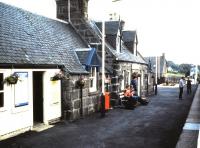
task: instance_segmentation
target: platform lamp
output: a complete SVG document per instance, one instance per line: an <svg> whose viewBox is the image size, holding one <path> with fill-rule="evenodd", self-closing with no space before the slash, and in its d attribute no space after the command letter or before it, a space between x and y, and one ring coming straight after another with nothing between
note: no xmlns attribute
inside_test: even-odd
<svg viewBox="0 0 200 148"><path fill-rule="evenodd" d="M101 114L103 116L105 116L105 17L104 19L105 15L102 20L102 88L101 103L102 101L101 106L102 107ZM112 2L116 2L121 0L112 0ZM104 1L105 3L107 2L105 1ZM105 11L104 9L103 11Z"/></svg>
<svg viewBox="0 0 200 148"><path fill-rule="evenodd" d="M103 16L102 21L102 86L101 84L102 88L101 101L101 116L104 117L105 115L105 19L104 17L106 16ZM101 11L105 11L104 9Z"/></svg>
<svg viewBox="0 0 200 148"><path fill-rule="evenodd" d="M158 73L158 57L156 55L155 60L155 64L156 62L155 67L155 95L157 95L157 87Z"/></svg>

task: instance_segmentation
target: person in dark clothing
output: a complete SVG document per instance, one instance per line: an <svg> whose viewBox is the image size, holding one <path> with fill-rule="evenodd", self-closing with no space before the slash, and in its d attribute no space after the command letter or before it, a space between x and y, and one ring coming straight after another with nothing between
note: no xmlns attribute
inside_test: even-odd
<svg viewBox="0 0 200 148"><path fill-rule="evenodd" d="M192 90L191 89L191 81L188 77L187 82L187 94L191 94Z"/></svg>
<svg viewBox="0 0 200 148"><path fill-rule="evenodd" d="M136 76L132 76L131 84L130 84L133 88L137 95L137 77Z"/></svg>
<svg viewBox="0 0 200 148"><path fill-rule="evenodd" d="M149 102L145 99L142 99L141 97L137 95L133 87L130 87L132 96L132 99L138 102L143 105L147 105L148 103Z"/></svg>

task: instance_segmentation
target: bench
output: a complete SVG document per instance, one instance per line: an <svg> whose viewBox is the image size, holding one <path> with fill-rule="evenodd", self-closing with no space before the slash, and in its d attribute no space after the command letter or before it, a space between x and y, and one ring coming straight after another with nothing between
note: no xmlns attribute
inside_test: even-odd
<svg viewBox="0 0 200 148"><path fill-rule="evenodd" d="M119 95L120 103L121 107L122 105L126 108L129 109L133 109L135 106L136 102L133 101L130 97L126 97L124 96L124 92L120 92Z"/></svg>
<svg viewBox="0 0 200 148"><path fill-rule="evenodd" d="M139 97L138 100L139 101L135 101L128 97L126 97L124 96L124 92L120 92L119 95L120 101L120 105L124 105L126 109L127 108L133 108L137 106L138 104L138 103L142 105L147 105L149 102L147 99Z"/></svg>

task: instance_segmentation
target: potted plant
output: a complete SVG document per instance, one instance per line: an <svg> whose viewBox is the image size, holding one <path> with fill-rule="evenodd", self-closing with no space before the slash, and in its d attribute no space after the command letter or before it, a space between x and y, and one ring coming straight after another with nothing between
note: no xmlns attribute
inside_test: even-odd
<svg viewBox="0 0 200 148"><path fill-rule="evenodd" d="M141 77L141 74L139 73L138 72L137 77Z"/></svg>
<svg viewBox="0 0 200 148"><path fill-rule="evenodd" d="M81 88L84 87L85 83L85 81L83 77L80 77L76 82L76 86Z"/></svg>
<svg viewBox="0 0 200 148"><path fill-rule="evenodd" d="M18 73L13 73L13 74L9 76L4 79L4 83L7 83L8 85L12 84L16 84L18 82L19 78L20 77L16 74Z"/></svg>
<svg viewBox="0 0 200 148"><path fill-rule="evenodd" d="M66 78L62 71L58 73L56 73L52 78L51 76L51 81L55 81L60 80Z"/></svg>

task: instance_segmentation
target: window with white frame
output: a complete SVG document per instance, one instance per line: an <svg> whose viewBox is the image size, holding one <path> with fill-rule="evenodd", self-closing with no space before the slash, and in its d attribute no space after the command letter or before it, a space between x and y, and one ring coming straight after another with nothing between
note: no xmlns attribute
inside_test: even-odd
<svg viewBox="0 0 200 148"><path fill-rule="evenodd" d="M28 87L29 89L28 80L28 72L16 72L16 73L19 77L20 81L14 86L14 95L15 103L15 107L19 107L28 105L29 103L29 98ZM20 92L23 90L23 93Z"/></svg>
<svg viewBox="0 0 200 148"><path fill-rule="evenodd" d="M122 73L123 78L120 85L121 85L121 90L124 90L125 88L125 70L123 70Z"/></svg>
<svg viewBox="0 0 200 148"><path fill-rule="evenodd" d="M129 70L128 75L128 83L130 86L131 80L131 72Z"/></svg>
<svg viewBox="0 0 200 148"><path fill-rule="evenodd" d="M89 90L91 92L95 92L97 89L97 71L96 67L91 67L90 76Z"/></svg>
<svg viewBox="0 0 200 148"><path fill-rule="evenodd" d="M3 107L4 107L4 88L3 77L3 73L0 73L0 108Z"/></svg>
<svg viewBox="0 0 200 148"><path fill-rule="evenodd" d="M145 85L144 84L144 71L142 71L141 74L141 86Z"/></svg>

